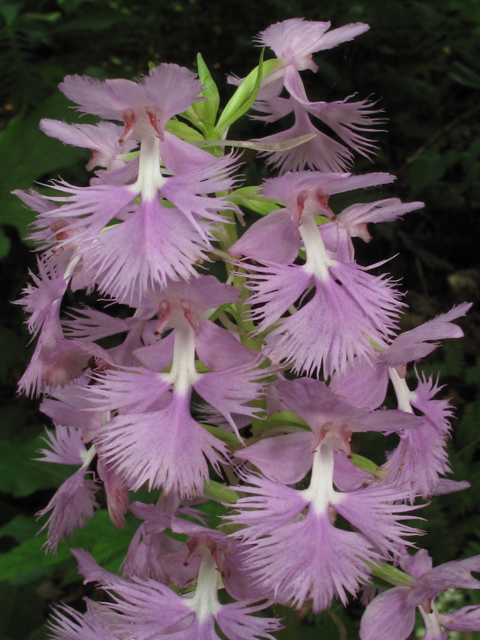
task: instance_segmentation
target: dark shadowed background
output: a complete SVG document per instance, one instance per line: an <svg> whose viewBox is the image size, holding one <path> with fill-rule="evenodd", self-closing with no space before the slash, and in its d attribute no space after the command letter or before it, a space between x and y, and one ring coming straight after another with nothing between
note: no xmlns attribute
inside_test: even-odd
<svg viewBox="0 0 480 640"><path fill-rule="evenodd" d="M62 176L67 182L88 185L87 151L67 147L37 130L42 116L77 122L79 117L56 87L67 73L87 74L101 79L117 77L135 78L147 72L149 63L174 62L195 69L196 52L201 52L218 85L224 104L233 91L224 81L229 72L243 77L258 63L259 49L252 46L252 37L271 23L294 17L331 22L333 28L352 22L367 22L372 29L354 41L313 57L319 68L318 74L304 73L310 99L332 101L357 93L357 99L374 99L388 118L384 131L378 135L379 151L373 163L361 158L352 169L357 172L387 171L399 176L393 185L359 197L370 200L396 196L406 201L424 200L426 208L408 215L404 221L382 225L372 230L373 243L359 248L359 263L368 264L396 255L386 268L402 281L409 308L401 323L407 330L465 300L478 303L480 287L480 180L480 0L324 0L315 4L308 0L230 0L221 3L202 0L65 0L0 2L0 253L1 261L0 372L2 408L0 417L0 557L0 640L39 640L44 638L43 622L51 604L62 600L80 607L84 593L66 544L60 545L58 556L45 556L40 549L45 537L33 537L40 527L34 517L71 471L33 462L45 420L37 410L39 401L16 397L16 385L32 354L21 308L9 303L19 297L29 269L35 270L35 255L21 239L34 216L9 192ZM450 450L456 480L469 479L471 490L435 499L425 511L427 536L420 542L433 554L435 564L480 553L480 468L478 464L480 437L480 361L477 357L480 331L477 303L461 323L467 337L462 341L451 341L418 368L428 373L441 373L445 387L439 397L451 398L458 410ZM101 564L117 569L137 523L133 517L124 531L115 531L106 518L98 517L71 544L91 549ZM340 633L328 613L298 619L287 640L336 639ZM247 184L256 184L268 173L252 152L243 157ZM242 139L264 135L264 125L246 120L233 127L228 137ZM359 610L353 605L346 616L341 607L333 607L351 638L357 638ZM373 438L358 452L382 462L386 441ZM337 212L360 198L348 196L330 203ZM480 634L458 635L466 640Z"/></svg>

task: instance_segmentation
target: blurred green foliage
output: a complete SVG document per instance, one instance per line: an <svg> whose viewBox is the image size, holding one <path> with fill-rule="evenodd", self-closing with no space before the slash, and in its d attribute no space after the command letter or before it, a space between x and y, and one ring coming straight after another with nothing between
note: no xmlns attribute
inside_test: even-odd
<svg viewBox="0 0 480 640"><path fill-rule="evenodd" d="M403 278L410 308L402 323L406 330L466 299L479 301L480 111L480 0L325 0L320 4L302 0L231 0L222 4L201 0L0 0L0 226L1 287L0 370L2 409L0 416L0 552L0 640L41 640L49 603L61 600L76 604L87 592L80 583L66 544L60 545L58 555L43 555L44 534L32 538L42 523L36 524L34 514L45 505L69 471L33 461L41 444L44 417L37 413L37 402L15 398L15 387L31 355L21 309L9 303L19 296L29 268L35 269L35 257L21 240L34 216L9 192L13 189L26 189L62 175L65 180L86 185L89 179L83 168L89 154L48 138L38 130L38 121L44 117L77 122L78 116L56 88L66 74L87 74L101 79L109 77L136 77L147 72L149 63L174 62L195 69L200 51L220 91L220 111L234 91L224 82L226 73L244 76L258 64L259 50L251 46L251 37L274 22L300 16L313 20L331 20L333 28L358 20L372 25L370 31L353 42L315 56L319 75L304 73L311 100L336 100L357 92L359 100L371 96L389 119L385 131L378 134L379 149L374 170L396 173L397 183L368 198L395 196L426 201L426 208L397 223L377 227L370 247L359 247L360 262L369 263L400 253L388 266L395 276ZM480 360L476 360L480 333L478 312L475 307L464 322L466 341L448 344L419 368L428 374L440 372L447 388L440 392L459 408L450 449L454 478L471 481L472 490L435 499L425 511L427 536L420 542L432 552L436 564L480 552L479 530ZM117 570L137 523L132 517L124 531L114 530L102 509L83 531L78 531L71 544L92 550L103 565ZM279 612L292 617L288 640L316 638L320 634L325 640L357 637L360 612L354 604L347 613L337 603L331 611L301 619L297 613ZM247 138L264 135L264 125L246 120L233 125L231 137ZM246 185L257 183L266 173L252 153L244 154ZM383 455L386 442L372 439L373 457ZM354 169L361 172L374 169L369 162L360 158ZM330 204L337 210L351 203L346 196ZM357 452L371 457L371 451Z"/></svg>

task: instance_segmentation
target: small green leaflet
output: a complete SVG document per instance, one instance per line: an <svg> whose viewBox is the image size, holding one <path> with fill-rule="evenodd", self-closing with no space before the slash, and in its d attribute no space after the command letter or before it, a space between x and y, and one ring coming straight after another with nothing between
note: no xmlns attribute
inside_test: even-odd
<svg viewBox="0 0 480 640"><path fill-rule="evenodd" d="M234 203L247 208L261 215L266 215L282 207L282 204L274 200L265 198L257 194L259 187L255 186L250 186L248 187L243 187L233 191L228 197L227 199Z"/></svg>
<svg viewBox="0 0 480 640"><path fill-rule="evenodd" d="M280 65L282 61L278 59L263 61L264 50L262 50L258 67L253 70L243 81L237 89L223 111L221 116L215 128L216 134L221 139L226 130L251 107L257 96L262 79Z"/></svg>
<svg viewBox="0 0 480 640"><path fill-rule="evenodd" d="M291 410L276 413L262 420L258 419L252 419L252 431L263 431L274 427L291 426L297 427L303 430L309 430L310 428L304 420L294 414Z"/></svg>

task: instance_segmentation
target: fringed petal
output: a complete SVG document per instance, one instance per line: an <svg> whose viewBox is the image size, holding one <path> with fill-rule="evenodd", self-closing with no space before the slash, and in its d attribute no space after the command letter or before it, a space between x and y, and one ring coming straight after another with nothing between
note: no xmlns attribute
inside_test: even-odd
<svg viewBox="0 0 480 640"><path fill-rule="evenodd" d="M212 436L191 417L184 398L173 397L166 409L147 413L118 416L108 423L98 432L99 446L101 453L117 472L123 475L131 489L137 491L145 482L150 489L161 487L167 492L174 490L182 497L192 497L203 492L203 485L209 474L207 460L217 469L220 462L224 460L227 454L227 448L224 443Z"/></svg>

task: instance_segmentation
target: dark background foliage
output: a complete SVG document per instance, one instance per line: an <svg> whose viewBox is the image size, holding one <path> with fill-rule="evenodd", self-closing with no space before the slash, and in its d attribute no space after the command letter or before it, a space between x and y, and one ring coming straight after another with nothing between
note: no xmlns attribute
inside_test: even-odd
<svg viewBox="0 0 480 640"><path fill-rule="evenodd" d="M304 0L230 0L226 2L150 0L0 0L0 225L1 289L0 372L2 408L0 419L0 552L0 640L39 640L44 637L43 622L52 601L77 602L84 594L66 545L60 546L58 556L44 556L40 549L45 536L33 537L39 527L34 518L69 472L33 461L41 442L43 418L37 411L38 402L15 397L16 384L32 355L21 309L9 303L19 297L29 269L35 270L35 256L22 239L33 216L8 192L59 177L81 185L89 181L83 168L89 154L47 138L37 128L42 116L77 122L78 118L56 86L69 73L87 74L102 79L112 77L136 77L148 71L148 63L173 62L195 69L196 52L201 52L219 86L223 102L232 94L224 76L232 72L242 77L257 64L259 51L251 45L252 36L272 23L292 17L331 21L333 27L359 21L371 24L371 30L354 41L316 56L318 75L305 73L310 99L333 100L357 93L357 98L375 100L388 119L384 131L378 134L379 150L373 164L361 158L353 169L358 172L387 171L399 176L395 184L365 198L397 196L405 200L424 200L426 208L397 223L377 226L372 244L359 248L359 262L366 264L394 256L387 268L402 281L409 307L402 324L408 329L465 300L479 302L480 118L480 0L325 0L320 4ZM469 479L471 490L435 499L425 512L427 536L421 541L433 555L436 564L480 552L478 497L480 493L479 447L480 441L480 361L477 355L480 332L477 303L462 323L466 339L448 343L419 368L428 374L442 372L442 381L448 385L440 397L450 397L458 410L450 451L456 479ZM117 569L136 524L132 521L123 532L115 531L101 513L72 543L93 550L97 559L110 568ZM358 611L352 607L347 618L336 605L333 615L306 616L299 627L296 613L288 638L339 638L338 624L344 624L349 638L358 637ZM257 183L267 173L253 153L244 155L246 182ZM245 138L263 135L264 125L245 121L232 130L231 137ZM358 451L382 461L386 441L373 438ZM337 211L352 202L347 197L331 203Z"/></svg>

